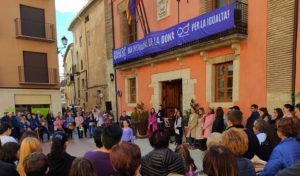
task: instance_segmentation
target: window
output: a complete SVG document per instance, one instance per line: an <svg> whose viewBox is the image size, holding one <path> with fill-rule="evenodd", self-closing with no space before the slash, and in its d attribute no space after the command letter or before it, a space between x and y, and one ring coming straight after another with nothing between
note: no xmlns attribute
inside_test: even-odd
<svg viewBox="0 0 300 176"><path fill-rule="evenodd" d="M81 60L81 70L83 70L83 60Z"/></svg>
<svg viewBox="0 0 300 176"><path fill-rule="evenodd" d="M81 79L77 78L77 89L78 93L78 97L79 99L81 95L80 94L80 84L79 86L80 82L80 80Z"/></svg>
<svg viewBox="0 0 300 176"><path fill-rule="evenodd" d="M133 19L129 25L127 20L126 13L125 11L124 11L122 15L122 32L123 40L122 38L123 44L124 45L125 45L133 42L137 40L137 25L136 20Z"/></svg>
<svg viewBox="0 0 300 176"><path fill-rule="evenodd" d="M40 53L25 51L23 52L24 72L25 82L40 83L49 83L48 72L47 58L47 54L45 53Z"/></svg>
<svg viewBox="0 0 300 176"><path fill-rule="evenodd" d="M82 47L82 36L80 36L79 39L79 46Z"/></svg>
<svg viewBox="0 0 300 176"><path fill-rule="evenodd" d="M86 102L88 102L88 92L85 93Z"/></svg>
<svg viewBox="0 0 300 176"><path fill-rule="evenodd" d="M89 20L89 15L85 17L85 22L86 24Z"/></svg>
<svg viewBox="0 0 300 176"><path fill-rule="evenodd" d="M82 89L85 89L85 80L83 79L81 79L81 85Z"/></svg>
<svg viewBox="0 0 300 176"><path fill-rule="evenodd" d="M236 1L237 0L215 0L215 8L219 8L225 6L225 5Z"/></svg>
<svg viewBox="0 0 300 176"><path fill-rule="evenodd" d="M129 97L128 102L131 103L136 103L136 78L130 78L129 80L128 78L129 88Z"/></svg>
<svg viewBox="0 0 300 176"><path fill-rule="evenodd" d="M37 37L41 38L45 38L45 22L44 9L41 9L27 6L23 5L20 5L21 24L21 31L22 35L27 36Z"/></svg>
<svg viewBox="0 0 300 176"><path fill-rule="evenodd" d="M215 101L218 102L228 102L232 101L233 80L233 62L227 62L229 63L224 63L215 65Z"/></svg>

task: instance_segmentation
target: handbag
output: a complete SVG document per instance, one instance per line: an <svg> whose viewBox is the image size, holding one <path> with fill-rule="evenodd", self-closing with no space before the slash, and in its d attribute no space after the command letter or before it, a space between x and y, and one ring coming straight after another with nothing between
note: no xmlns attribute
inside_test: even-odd
<svg viewBox="0 0 300 176"><path fill-rule="evenodd" d="M68 127L66 127L70 130L73 130L74 128L73 124L68 124Z"/></svg>

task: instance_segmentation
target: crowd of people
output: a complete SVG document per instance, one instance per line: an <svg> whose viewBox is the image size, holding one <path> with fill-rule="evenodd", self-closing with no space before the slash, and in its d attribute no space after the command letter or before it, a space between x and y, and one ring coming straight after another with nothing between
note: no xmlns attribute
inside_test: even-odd
<svg viewBox="0 0 300 176"><path fill-rule="evenodd" d="M267 108L254 105L250 106L251 113L244 128L243 123L243 115L238 106L231 107L226 116L222 108L217 108L215 113L214 108L208 108L207 114L203 108L192 108L187 128L183 131L182 114L177 108L174 114L174 125L170 125L175 134L176 149L174 151L170 149L171 134L170 129L166 125L161 123L162 107L157 114L154 109L150 110L148 119L149 142L153 150L141 157L141 151L138 145L134 144L134 131L131 127L131 118L124 112L120 118L120 124L114 123L110 114L103 114L98 110L86 114L79 110L75 112L69 111L64 115L55 117L49 113L45 119L46 123L40 122L44 119L38 115L18 114L15 118L11 113L7 113L1 120L0 127L0 176L13 176L17 175L26 176L40 176L44 175L53 176L110 176L114 175L125 176L151 176L178 175L193 176L197 175L220 176L250 176L259 175L263 176L284 175L300 175L300 103L295 106L285 104L283 109L278 108L274 109L273 116L269 114ZM95 143L95 149L87 152L81 157L77 158L67 153L68 142L76 128L79 139L86 137L88 131ZM42 139L43 132L51 137L51 150L46 156L43 152ZM198 149L206 151L201 165L193 159L189 150ZM53 118L53 126L49 125L48 117ZM181 142L185 136L188 140L188 145ZM24 121L28 129L18 125ZM87 124L86 131L84 125L86 119L91 119ZM54 123L58 120L62 120L58 123ZM93 128L88 130L92 124ZM104 119L99 119L100 115Z"/></svg>

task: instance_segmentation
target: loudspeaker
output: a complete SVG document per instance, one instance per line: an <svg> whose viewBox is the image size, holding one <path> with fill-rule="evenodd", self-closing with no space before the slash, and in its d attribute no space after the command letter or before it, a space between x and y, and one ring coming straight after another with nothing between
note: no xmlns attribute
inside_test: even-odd
<svg viewBox="0 0 300 176"><path fill-rule="evenodd" d="M106 111L111 111L112 109L112 105L111 101L106 101L105 103Z"/></svg>

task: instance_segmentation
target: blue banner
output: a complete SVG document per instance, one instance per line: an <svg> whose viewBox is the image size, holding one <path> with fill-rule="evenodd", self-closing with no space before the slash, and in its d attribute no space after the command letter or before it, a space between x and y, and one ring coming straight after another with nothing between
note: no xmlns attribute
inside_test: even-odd
<svg viewBox="0 0 300 176"><path fill-rule="evenodd" d="M154 32L150 33L143 38L125 46L124 47L113 50L113 64L117 64L126 61L138 59L140 57L146 56L167 50L171 48L209 36L218 33L225 31L234 27L234 3L231 4L218 9L187 21L180 23L179 24L162 31Z"/></svg>

